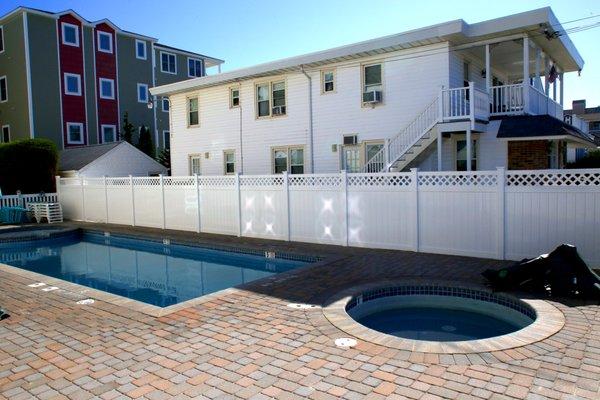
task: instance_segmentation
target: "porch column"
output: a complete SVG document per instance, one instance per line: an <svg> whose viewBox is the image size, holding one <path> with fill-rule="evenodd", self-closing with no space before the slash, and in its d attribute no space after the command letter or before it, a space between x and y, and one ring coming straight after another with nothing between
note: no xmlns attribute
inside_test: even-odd
<svg viewBox="0 0 600 400"><path fill-rule="evenodd" d="M486 73L485 77L486 85L486 89L487 93L490 93L491 83L491 77L492 75L491 70L490 49L490 45L486 43L485 48L485 69Z"/></svg>
<svg viewBox="0 0 600 400"><path fill-rule="evenodd" d="M552 84L553 88L553 100L556 101L557 99L557 84L558 79L555 79L554 83Z"/></svg>
<svg viewBox="0 0 600 400"><path fill-rule="evenodd" d="M545 80L545 93L547 97L549 97L549 93L550 85L548 80L549 66L549 56L548 58L545 54L544 57L544 73L545 77L544 82Z"/></svg>
<svg viewBox="0 0 600 400"><path fill-rule="evenodd" d="M529 58L529 38L524 36L523 41L523 104L524 112L527 113L529 109L529 89L530 81Z"/></svg>
<svg viewBox="0 0 600 400"><path fill-rule="evenodd" d="M472 149L471 128L472 127L468 127L466 131L466 144L467 156L466 154L467 160L467 171L471 172L472 150Z"/></svg>
<svg viewBox="0 0 600 400"><path fill-rule="evenodd" d="M535 80L540 79L540 83L541 81L540 69L541 57L541 52L540 48L536 46L536 50L535 69ZM534 84L535 86L535 81Z"/></svg>
<svg viewBox="0 0 600 400"><path fill-rule="evenodd" d="M437 171L442 171L442 139L442 133L440 129L438 127L437 132Z"/></svg>
<svg viewBox="0 0 600 400"><path fill-rule="evenodd" d="M564 100L564 80L563 82L564 77L564 73L562 71L559 75L560 83L560 105L563 106Z"/></svg>

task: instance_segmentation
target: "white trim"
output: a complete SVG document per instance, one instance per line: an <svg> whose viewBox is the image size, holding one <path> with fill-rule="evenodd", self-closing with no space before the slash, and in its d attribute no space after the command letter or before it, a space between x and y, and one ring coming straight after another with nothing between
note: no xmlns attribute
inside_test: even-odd
<svg viewBox="0 0 600 400"><path fill-rule="evenodd" d="M166 135L164 134L168 134L169 138L169 150L170 148L170 130L163 130L162 132L163 146L161 147L166 148L165 143L165 139Z"/></svg>
<svg viewBox="0 0 600 400"><path fill-rule="evenodd" d="M111 143L117 141L117 132L116 125L110 124L101 124L100 128L101 132L101 143ZM113 140L111 141L106 141L104 133L104 128L112 128L113 130Z"/></svg>
<svg viewBox="0 0 600 400"><path fill-rule="evenodd" d="M225 149L227 150L223 150L223 174L226 175L233 175L237 172L236 169L236 153L235 149ZM233 172L227 172L227 163L228 165L227 159L227 155L232 153L233 157Z"/></svg>
<svg viewBox="0 0 600 400"><path fill-rule="evenodd" d="M99 113L98 98L99 94L98 89L98 81L96 71L96 43L92 39L93 68L94 86L94 93L93 91L94 96L95 116L95 127L97 135L96 136L97 143L101 143L102 138L101 133L98 129L99 117L98 119ZM89 132L89 126L88 129Z"/></svg>
<svg viewBox="0 0 600 400"><path fill-rule="evenodd" d="M72 24L65 22L61 22L61 32L62 44L69 46L75 47L79 47L80 45L79 32L79 26L74 24ZM76 42L74 43L70 43L65 41L65 27L72 27L76 29L75 38L76 38Z"/></svg>
<svg viewBox="0 0 600 400"><path fill-rule="evenodd" d="M10 136L11 138L10 129L10 125L8 124L4 124L6 125L2 125L1 130L0 143L6 143L10 142ZM8 128L8 141L4 141L4 129L7 128Z"/></svg>
<svg viewBox="0 0 600 400"><path fill-rule="evenodd" d="M115 41L114 45L115 57L115 83L116 81L115 88L115 94L117 105L117 119L116 124L118 133L119 128L121 116L120 111L121 111L120 104L120 94L118 93L119 87L119 64L118 47L118 43L117 38L115 33Z"/></svg>
<svg viewBox="0 0 600 400"><path fill-rule="evenodd" d="M148 103L149 99L149 97L148 84L141 83L137 83L137 87L136 85L137 91L137 101L140 103L144 103L144 104ZM140 97L140 89L141 87L145 88L145 93L146 93L145 97L147 97L143 101Z"/></svg>
<svg viewBox="0 0 600 400"><path fill-rule="evenodd" d="M6 97L3 101L0 96L0 103L4 103L8 101L8 80L6 75L2 76L0 76L0 81L4 80L5 82L5 93ZM0 95L1 97L1 92Z"/></svg>
<svg viewBox="0 0 600 400"><path fill-rule="evenodd" d="M73 73L69 73L65 72L64 74L63 72L63 78L64 94L66 95L77 96L82 96L81 75ZM67 82L68 78L76 78L77 80L77 91L75 92L71 92L68 90L68 86Z"/></svg>
<svg viewBox="0 0 600 400"><path fill-rule="evenodd" d="M170 112L170 102L168 98L167 97L163 97L161 100L161 108L163 112ZM168 109L165 109L164 104L165 106L165 100L168 105Z"/></svg>
<svg viewBox="0 0 600 400"><path fill-rule="evenodd" d="M101 99L114 100L115 98L115 86L114 81L113 79L103 78L99 78L100 87L99 96ZM111 96L106 96L103 94L103 90L102 85L103 82L109 82L111 86Z"/></svg>
<svg viewBox="0 0 600 400"><path fill-rule="evenodd" d="M89 135L90 131L89 126L88 104L87 97L85 91L86 70L85 49L85 32L82 27L81 35L82 39L81 45L82 53L82 64L83 68L82 73L82 81L81 85L83 94L84 107L85 111L85 132L84 143L89 145L90 139ZM96 118L95 124L97 129L98 120ZM93 41L93 29L92 31L92 43ZM95 59L95 53L94 55L94 61Z"/></svg>
<svg viewBox="0 0 600 400"><path fill-rule="evenodd" d="M202 161L203 155L200 153L196 153L192 154L188 154L188 162L189 174L191 175L198 174L196 175L201 175L202 169ZM198 163L199 171L194 173L193 171L192 160L194 159L198 159Z"/></svg>
<svg viewBox="0 0 600 400"><path fill-rule="evenodd" d="M3 25L0 25L0 37L2 45L2 47L0 50L0 54L4 53L6 45L4 38L4 34Z"/></svg>
<svg viewBox="0 0 600 400"><path fill-rule="evenodd" d="M147 42L143 40L137 39L135 39L135 55L137 59L143 60L147 60ZM138 44L140 44L140 43L144 45L144 57L140 57L138 53Z"/></svg>
<svg viewBox="0 0 600 400"><path fill-rule="evenodd" d="M83 129L84 131L84 125L83 123L73 122L68 122L66 123L67 137L67 144L84 144L85 142ZM72 141L70 138L70 127L72 126L76 126L80 127L81 140L79 141Z"/></svg>
<svg viewBox="0 0 600 400"><path fill-rule="evenodd" d="M113 54L113 35L109 32L98 30L97 29L97 33L98 51L101 52L106 53ZM101 48L100 45L101 44L100 37L103 36L108 36L109 38L109 49L107 50Z"/></svg>
<svg viewBox="0 0 600 400"><path fill-rule="evenodd" d="M173 53L166 51L160 51L160 71L164 73L176 75L177 73L177 55L174 53ZM174 64L175 68L174 72L168 71L163 70L163 65L162 60L163 54L170 55L172 55L174 58Z"/></svg>
<svg viewBox="0 0 600 400"><path fill-rule="evenodd" d="M191 57L187 57L187 76L190 78L195 78L204 76L204 63L202 59L200 58ZM200 76L190 74L190 61L196 61L200 62ZM196 66L194 64L194 72Z"/></svg>
<svg viewBox="0 0 600 400"><path fill-rule="evenodd" d="M334 68L329 68L321 70L321 94L330 94L335 93L337 88L336 81L336 69ZM332 78L331 82L333 86L333 89L329 91L325 90L325 85L326 83L325 78L325 74L328 74L326 73L330 73L332 74Z"/></svg>

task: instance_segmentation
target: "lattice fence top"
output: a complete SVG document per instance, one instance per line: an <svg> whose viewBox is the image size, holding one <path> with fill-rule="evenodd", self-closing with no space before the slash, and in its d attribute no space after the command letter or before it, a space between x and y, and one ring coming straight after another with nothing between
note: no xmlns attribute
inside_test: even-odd
<svg viewBox="0 0 600 400"><path fill-rule="evenodd" d="M236 177L230 175L228 176L198 176L198 181L200 186L221 187L234 187L236 183Z"/></svg>
<svg viewBox="0 0 600 400"><path fill-rule="evenodd" d="M166 186L176 186L181 187L181 186L185 187L190 186L190 187L195 185L195 177L191 176L188 176L184 177L164 177L163 180L163 184Z"/></svg>
<svg viewBox="0 0 600 400"><path fill-rule="evenodd" d="M357 186L378 187L395 187L410 186L412 181L412 174L388 174L384 175L374 174L348 174L348 186L359 187Z"/></svg>
<svg viewBox="0 0 600 400"><path fill-rule="evenodd" d="M529 171L525 172L517 171L511 171L507 173L506 180L507 186L520 186L524 187L541 186L569 186L573 187L582 186L600 186L600 171L587 170L579 171L575 170L571 171L568 170L564 171Z"/></svg>
<svg viewBox="0 0 600 400"><path fill-rule="evenodd" d="M337 175L289 175L289 185L296 187L339 187L342 183L342 179L340 175L336 174Z"/></svg>
<svg viewBox="0 0 600 400"><path fill-rule="evenodd" d="M107 178L106 181L107 185L119 187L130 186L130 179L128 178L123 177L119 178Z"/></svg>
<svg viewBox="0 0 600 400"><path fill-rule="evenodd" d="M418 176L418 180L419 186L432 187L462 187L466 186L489 187L497 186L498 180L498 176L496 172L478 173L474 172L468 173L454 173L450 172L445 174L435 173L420 173Z"/></svg>
<svg viewBox="0 0 600 400"><path fill-rule="evenodd" d="M160 178L158 177L135 177L134 176L133 181L134 186L160 186Z"/></svg>
<svg viewBox="0 0 600 400"><path fill-rule="evenodd" d="M282 186L284 183L284 177L281 175L267 175L263 176L240 176L240 185L246 188L253 187L276 186Z"/></svg>

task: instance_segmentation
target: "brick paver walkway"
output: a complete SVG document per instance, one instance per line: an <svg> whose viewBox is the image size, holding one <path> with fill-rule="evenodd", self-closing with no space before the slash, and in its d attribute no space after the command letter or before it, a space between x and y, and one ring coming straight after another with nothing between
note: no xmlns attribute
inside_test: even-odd
<svg viewBox="0 0 600 400"><path fill-rule="evenodd" d="M503 264L497 261L413 253L278 243L227 238L229 243L263 247L284 248L316 254L335 253L343 257L327 265L306 268L248 285L231 295L217 297L211 302L156 318L100 301L86 307L75 303L82 295L66 290L44 292L27 286L31 281L10 273L0 273L0 305L10 311L12 317L0 323L0 397L15 400L35 397L45 399L186 398L255 398L370 399L553 398L600 398L600 305L556 301L552 302L566 315L566 325L559 333L539 343L502 352L462 355L437 355L395 350L363 342L353 349L335 348L334 339L345 335L325 319L320 309L296 310L285 306L291 302L321 304L339 290L362 283L407 277L481 282L480 271ZM183 234L170 233L175 240Z"/></svg>

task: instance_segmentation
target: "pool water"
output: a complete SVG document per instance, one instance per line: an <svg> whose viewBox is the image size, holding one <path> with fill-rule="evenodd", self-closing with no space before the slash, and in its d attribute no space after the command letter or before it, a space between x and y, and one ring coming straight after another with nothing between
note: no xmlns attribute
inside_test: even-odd
<svg viewBox="0 0 600 400"><path fill-rule="evenodd" d="M388 334L414 340L435 341L459 341L481 339L503 335L519 330L522 326L485 314L465 310L441 308L413 307L404 307L400 308L372 313L356 320L366 327Z"/></svg>
<svg viewBox="0 0 600 400"><path fill-rule="evenodd" d="M174 244L166 245L156 242L117 236L107 237L101 234L85 232L55 239L37 240L21 243L10 243L0 244L0 262L16 267L108 292L157 306L165 307L221 290L290 270L307 264L307 262L201 248Z"/></svg>

